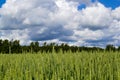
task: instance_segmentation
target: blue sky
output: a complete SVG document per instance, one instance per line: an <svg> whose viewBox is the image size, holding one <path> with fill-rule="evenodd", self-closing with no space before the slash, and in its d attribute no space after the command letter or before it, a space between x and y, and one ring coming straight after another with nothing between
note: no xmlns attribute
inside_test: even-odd
<svg viewBox="0 0 120 80"><path fill-rule="evenodd" d="M5 3L5 0L0 0L0 8L2 5L3 4Z"/></svg>
<svg viewBox="0 0 120 80"><path fill-rule="evenodd" d="M112 9L116 9L115 8L120 6L120 0L98 0L107 7L111 7Z"/></svg>
<svg viewBox="0 0 120 80"><path fill-rule="evenodd" d="M116 9L115 8L120 6L120 0L99 0L99 2L100 2L106 6L107 7L111 7L112 9ZM2 5L3 4L5 3L5 0L0 0L0 8ZM81 9L82 8L85 8L85 4L80 4L82 5L78 7ZM91 0L91 2L95 2L97 0Z"/></svg>
<svg viewBox="0 0 120 80"><path fill-rule="evenodd" d="M114 9L120 6L120 0L97 0L104 5L106 7ZM86 8L86 5L84 4L80 4L78 7L78 9ZM93 3L97 1L95 0L91 0L92 3L93 1Z"/></svg>
<svg viewBox="0 0 120 80"><path fill-rule="evenodd" d="M17 39L21 41L21 44L28 44L32 41L38 41L41 43L45 42L67 43L71 45L86 46L99 46L103 47L108 44L112 44L118 46L120 45L120 0L98 0L100 1L92 0L11 0L3 1L5 0L0 0L0 39L9 39L9 40L13 39ZM5 3L7 5L2 5Z"/></svg>
<svg viewBox="0 0 120 80"><path fill-rule="evenodd" d="M104 5L106 7L114 9L120 6L120 0L98 0L98 1ZM86 8L86 4L82 3L83 4L78 5L78 10L80 10L84 8ZM0 7L2 7L2 5L7 1L5 0L0 0ZM91 0L92 3L95 3L97 0Z"/></svg>

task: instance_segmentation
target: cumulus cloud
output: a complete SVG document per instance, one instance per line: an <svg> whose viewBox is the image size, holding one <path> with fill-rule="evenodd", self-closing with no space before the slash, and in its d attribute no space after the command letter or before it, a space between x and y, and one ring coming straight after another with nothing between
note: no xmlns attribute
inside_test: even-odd
<svg viewBox="0 0 120 80"><path fill-rule="evenodd" d="M30 43L29 42L32 40L29 40L29 36L28 35L29 31L27 29L23 30L0 30L1 35L0 33L0 39L4 39L2 40L6 39L10 40L14 39L15 40L20 40L20 42L22 45L26 45Z"/></svg>
<svg viewBox="0 0 120 80"><path fill-rule="evenodd" d="M83 10L82 11L82 16L80 17L81 21L80 19L81 22L80 22L82 26L87 27L91 29L92 29L107 28L111 22L112 20L111 14L111 10L107 8L105 8L102 4L98 3L96 6L92 6L87 8Z"/></svg>
<svg viewBox="0 0 120 80"><path fill-rule="evenodd" d="M84 4L89 5L93 2L96 2L98 0L68 0L66 1L76 2L80 4Z"/></svg>
<svg viewBox="0 0 120 80"><path fill-rule="evenodd" d="M0 37L3 39L7 38L8 39L17 39L21 40L21 44L26 44L30 42L31 41L37 41L42 42L46 41L51 42L65 42L70 44L71 45L97 45L102 46L106 44L110 43L113 41L114 44L119 44L116 42L118 42L120 34L120 9L119 7L114 10L107 8L102 4L98 2L94 3L91 2L91 0L7 0L6 2L0 10L0 28L1 32ZM84 4L88 5L87 7L81 10L77 9L79 5L84 3Z"/></svg>
<svg viewBox="0 0 120 80"><path fill-rule="evenodd" d="M114 19L120 20L120 14L119 16L120 12L120 7L116 8L116 9L112 11L112 15Z"/></svg>

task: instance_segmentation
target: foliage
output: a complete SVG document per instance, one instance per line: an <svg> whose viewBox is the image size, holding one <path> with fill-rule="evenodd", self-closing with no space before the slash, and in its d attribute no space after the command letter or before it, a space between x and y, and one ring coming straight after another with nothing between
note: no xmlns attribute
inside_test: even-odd
<svg viewBox="0 0 120 80"><path fill-rule="evenodd" d="M41 52L41 53L45 52L48 53L53 51L53 48L55 52L59 52L62 51L64 53L70 51L73 53L80 52L84 51L89 52L104 51L102 52L107 51L120 51L120 47L116 48L112 45L107 45L105 49L98 47L91 47L77 46L69 46L68 44L64 44L64 43L57 45L59 44L53 43L49 43L49 44L46 42L44 43L40 46L38 41L34 42L31 42L30 45L20 45L20 41L18 40L10 40L12 41L6 40L0 40L0 53L8 53L6 54L10 53L8 54L15 53L29 53L27 52L32 53L37 53Z"/></svg>

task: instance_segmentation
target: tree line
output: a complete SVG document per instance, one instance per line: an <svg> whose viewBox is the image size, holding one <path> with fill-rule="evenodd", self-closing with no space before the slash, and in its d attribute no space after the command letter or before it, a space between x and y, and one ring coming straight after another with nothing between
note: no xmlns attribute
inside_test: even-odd
<svg viewBox="0 0 120 80"><path fill-rule="evenodd" d="M52 53L54 50L56 53L62 51L60 52L64 53L68 51L71 51L73 53L85 51L91 52L98 51L120 51L120 45L118 48L114 48L116 47L112 45L107 45L106 48L102 49L104 48L96 47L92 47L78 46L70 46L67 44L63 43L59 45L55 43L49 43L49 44L46 42L45 42L40 46L38 41L32 42L28 45L20 45L20 41L18 40L12 40L10 41L6 39L4 40L0 39L0 53L5 53L9 54L14 53L39 53L37 52L45 53L43 52L48 53Z"/></svg>

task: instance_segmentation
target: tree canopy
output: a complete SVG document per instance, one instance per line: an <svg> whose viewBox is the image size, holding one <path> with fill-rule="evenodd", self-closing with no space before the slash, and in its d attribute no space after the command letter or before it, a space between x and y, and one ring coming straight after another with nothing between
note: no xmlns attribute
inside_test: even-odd
<svg viewBox="0 0 120 80"><path fill-rule="evenodd" d="M45 42L40 46L39 42L38 41L32 42L28 45L20 45L20 41L18 40L12 40L10 41L6 39L4 40L0 39L0 53L6 53L8 54L17 53L15 54L20 53L28 53L28 52L32 53L36 53L41 52L41 53L43 52L50 53L54 50L56 52L62 51L63 53L69 51L73 52L73 53L77 52L86 51L90 52L91 50L91 52L96 51L120 51L120 47L116 48L115 49L114 45L107 45L105 49L98 47L92 47L78 46L70 46L67 44L63 43L59 45L55 43L49 43L49 44L46 42Z"/></svg>

